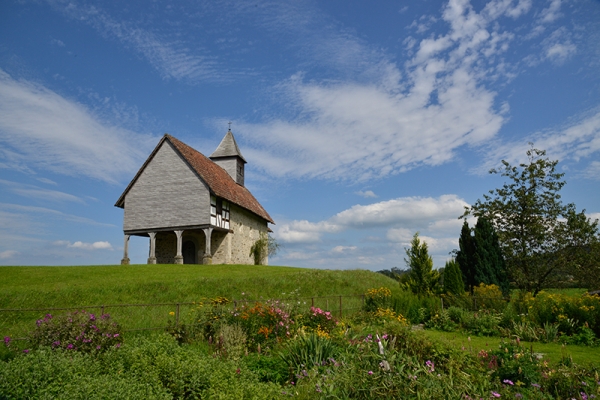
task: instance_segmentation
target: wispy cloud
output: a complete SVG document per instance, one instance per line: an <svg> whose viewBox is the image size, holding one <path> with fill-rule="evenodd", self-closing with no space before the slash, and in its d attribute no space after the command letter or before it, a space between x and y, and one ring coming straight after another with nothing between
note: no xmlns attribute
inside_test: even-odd
<svg viewBox="0 0 600 400"><path fill-rule="evenodd" d="M0 185L6 186L10 192L11 192L24 197L42 199L48 201L65 202L63 201L85 203L82 199L71 194L58 191L41 188L37 186L4 180L0 178Z"/></svg>
<svg viewBox="0 0 600 400"><path fill-rule="evenodd" d="M58 0L50 0L51 4L66 15L81 22L87 23L104 36L116 40L124 46L131 49L143 57L166 79L184 80L191 83L206 81L222 81L229 80L229 76L234 74L225 64L218 62L217 57L211 56L209 51L179 37L175 38L164 37L158 33L158 29L152 30L146 29L131 21L115 18L102 8L101 4L90 5L83 2L70 2ZM197 9L187 10L194 13Z"/></svg>
<svg viewBox="0 0 600 400"><path fill-rule="evenodd" d="M367 191L360 191L356 192L356 194L362 197L367 198L376 198L378 197L374 192L370 190L365 190Z"/></svg>
<svg viewBox="0 0 600 400"><path fill-rule="evenodd" d="M10 259L16 257L19 253L18 251L10 250L5 250L7 251L0 252L0 259Z"/></svg>
<svg viewBox="0 0 600 400"><path fill-rule="evenodd" d="M463 146L477 146L495 137L504 123L508 105L495 103L496 93L486 87L486 83L506 73L496 59L506 51L514 36L501 28L497 20L504 15L515 19L528 12L530 1L491 1L478 13L465 1L452 1L443 9L442 19L448 28L447 33L415 41L415 54L403 67L393 64L380 57L362 66L363 70L376 71L353 81L337 82L305 81L303 74L295 75L277 89L285 95L287 102L295 107L296 117L255 124L238 124L237 129L252 148L246 151L264 171L275 176L355 180L359 181L402 172L423 165L437 166L455 159L456 150ZM353 47L368 59L373 55L357 38ZM352 42L353 38L346 34L345 42Z"/></svg>
<svg viewBox="0 0 600 400"><path fill-rule="evenodd" d="M156 138L109 125L106 121L100 121L84 106L74 101L69 100L43 86L27 81L14 79L0 69L0 142L4 148L0 153L0 166L25 171L48 169L60 174L89 177L116 184L125 176L129 177L137 169L156 141Z"/></svg>
<svg viewBox="0 0 600 400"><path fill-rule="evenodd" d="M87 243L79 241L72 243L68 241L55 241L53 244L56 246L85 250L113 250L112 246L109 242L105 241L100 241L92 243Z"/></svg>
<svg viewBox="0 0 600 400"><path fill-rule="evenodd" d="M557 159L563 162L579 162L586 159L600 151L600 108L595 108L571 120L568 124L541 132L536 132L518 141L507 141L503 143L495 143L486 156L486 163L472 171L483 174L500 164L500 160L505 160L512 164L518 164L526 161L526 152L530 147L529 143L533 143L535 148L546 150L548 155L552 159ZM597 167L598 162L592 161L587 168L582 168L584 171L582 175L593 179Z"/></svg>
<svg viewBox="0 0 600 400"><path fill-rule="evenodd" d="M30 220L34 221L37 220L31 216L36 214L40 214L60 219L66 221L90 225L109 227L115 227L115 225L100 222L87 218L74 215L43 207L29 206L6 203L0 203L0 212L4 212L6 218L12 217L16 221L20 221L23 223ZM14 223L16 224L7 225L5 226L14 229L19 227L21 223Z"/></svg>

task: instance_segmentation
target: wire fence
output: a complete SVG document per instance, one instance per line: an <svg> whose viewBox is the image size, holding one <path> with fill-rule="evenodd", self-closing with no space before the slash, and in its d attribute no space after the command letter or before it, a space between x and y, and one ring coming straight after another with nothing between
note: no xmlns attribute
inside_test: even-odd
<svg viewBox="0 0 600 400"><path fill-rule="evenodd" d="M54 315L83 310L87 312L101 315L109 314L112 320L117 322L124 331L139 331L162 330L197 320L199 313L211 311L211 298L203 302L186 302L143 304L114 304L65 307L0 309L0 337L8 336L15 339L23 339L34 329L36 321L44 318L46 314ZM268 299L269 302L276 302L287 307L293 307L302 312L309 311L310 307L317 307L324 311L329 311L335 316L340 318L349 316L365 308L365 294L340 296L320 296L302 298ZM511 299L502 297L460 296L443 295L439 297L437 303L434 308L446 309L453 306L472 311L483 309L502 311ZM244 298L228 300L219 306L226 310L232 311L248 305L268 302L265 299L249 299Z"/></svg>
<svg viewBox="0 0 600 400"><path fill-rule="evenodd" d="M0 337L8 336L14 339L24 339L34 329L37 320L43 319L46 314L56 315L70 312L81 311L102 315L109 314L112 320L116 321L124 331L139 331L162 330L174 325L176 326L195 320L199 312L207 312L212 308L206 306L212 304L210 299L205 302L189 302L142 304L116 304L69 307L34 308L0 309ZM272 299L268 301L305 311L309 311L310 307L316 307L329 312L340 318L353 314L364 308L365 295L347 295L345 296L326 296L286 299ZM248 299L232 299L218 306L231 311L244 306L267 302L263 299L258 300Z"/></svg>

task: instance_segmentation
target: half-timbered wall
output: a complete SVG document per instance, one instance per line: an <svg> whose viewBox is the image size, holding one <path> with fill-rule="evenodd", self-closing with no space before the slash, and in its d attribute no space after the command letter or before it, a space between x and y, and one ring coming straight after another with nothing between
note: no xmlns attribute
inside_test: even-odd
<svg viewBox="0 0 600 400"><path fill-rule="evenodd" d="M261 232L267 234L267 222L248 211L231 203L230 210L231 220L230 225L233 232L229 234L231 242L230 244L231 252L231 264L253 264L254 260L250 253L250 249L255 242L259 239Z"/></svg>
<svg viewBox="0 0 600 400"><path fill-rule="evenodd" d="M208 224L210 220L210 195L207 187L176 152L166 140L130 189L125 198L124 217L124 231L139 230L150 230L154 228L164 228Z"/></svg>

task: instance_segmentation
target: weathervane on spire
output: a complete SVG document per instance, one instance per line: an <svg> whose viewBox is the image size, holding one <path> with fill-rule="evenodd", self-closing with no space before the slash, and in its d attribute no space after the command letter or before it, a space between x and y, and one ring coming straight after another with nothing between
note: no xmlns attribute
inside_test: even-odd
<svg viewBox="0 0 600 400"><path fill-rule="evenodd" d="M229 131L231 131L231 126L232 122L230 120L228 123L229 127Z"/></svg>

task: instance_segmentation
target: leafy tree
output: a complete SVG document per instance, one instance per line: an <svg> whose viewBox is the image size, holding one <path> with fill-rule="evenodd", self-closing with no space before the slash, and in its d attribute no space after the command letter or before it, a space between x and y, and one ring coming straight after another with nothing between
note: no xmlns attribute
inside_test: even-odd
<svg viewBox="0 0 600 400"><path fill-rule="evenodd" d="M414 293L419 295L428 294L434 291L439 279L439 273L433 270L433 261L431 257L428 253L428 247L426 242L420 240L418 232L413 237L410 248L405 249L407 257L405 261L410 270L408 277L407 285Z"/></svg>
<svg viewBox="0 0 600 400"><path fill-rule="evenodd" d="M459 249L456 255L456 261L458 264L462 274L463 281L470 293L473 294L474 287L478 286L475 276L475 245L470 228L465 218L459 239Z"/></svg>
<svg viewBox="0 0 600 400"><path fill-rule="evenodd" d="M582 263L589 262L585 252L598 242L598 220L592 221L586 217L584 211L577 213L574 204L562 204L559 192L566 183L563 179L564 174L555 172L558 161L548 160L545 151L533 148L527 151L528 162L514 166L503 160L501 170L492 169L489 173L498 173L510 180L501 187L491 191L465 210L463 217L470 215L487 218L495 228L510 276L519 288L536 294L542 289L556 284L584 267Z"/></svg>
<svg viewBox="0 0 600 400"><path fill-rule="evenodd" d="M473 240L475 249L475 277L476 285L483 283L488 285L493 284L499 286L503 293L507 295L509 288L509 282L506 272L505 261L501 251L497 235L492 225L486 217L480 217L477 222L475 227Z"/></svg>
<svg viewBox="0 0 600 400"><path fill-rule="evenodd" d="M464 284L459 264L453 259L446 262L444 269L444 292L455 295L459 295L464 293Z"/></svg>

